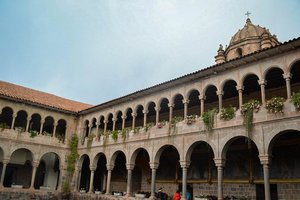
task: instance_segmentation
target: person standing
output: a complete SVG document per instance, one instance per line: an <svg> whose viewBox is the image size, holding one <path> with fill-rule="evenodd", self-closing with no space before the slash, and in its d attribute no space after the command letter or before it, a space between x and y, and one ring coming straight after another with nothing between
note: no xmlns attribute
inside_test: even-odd
<svg viewBox="0 0 300 200"><path fill-rule="evenodd" d="M175 192L173 200L180 200L181 198L181 196L179 190L175 190L177 191Z"/></svg>

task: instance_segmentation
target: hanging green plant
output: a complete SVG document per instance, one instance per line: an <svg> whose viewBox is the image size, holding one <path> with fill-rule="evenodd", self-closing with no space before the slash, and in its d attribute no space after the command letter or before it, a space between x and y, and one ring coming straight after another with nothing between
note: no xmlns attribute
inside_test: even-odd
<svg viewBox="0 0 300 200"><path fill-rule="evenodd" d="M241 114L242 114L244 118L244 122L243 123L246 129L248 136L252 129L253 125L253 115L254 111L256 114L259 110L261 105L260 101L256 100L251 100L246 103L243 104L241 108Z"/></svg>
<svg viewBox="0 0 300 200"><path fill-rule="evenodd" d="M229 107L223 108L221 110L220 118L223 120L230 120L235 117L235 114L236 108L231 105Z"/></svg>
<svg viewBox="0 0 300 200"><path fill-rule="evenodd" d="M215 107L214 109L208 110L208 111L203 113L202 115L202 119L204 123L207 130L210 131L213 129L214 121L214 116L216 112L217 114L217 110Z"/></svg>
<svg viewBox="0 0 300 200"><path fill-rule="evenodd" d="M173 117L171 121L171 125L174 126L179 122L183 120L183 117L179 116L174 116L176 117Z"/></svg>
<svg viewBox="0 0 300 200"><path fill-rule="evenodd" d="M126 141L127 134L131 129L132 128L125 128L121 131L121 135L124 143L125 139Z"/></svg>
<svg viewBox="0 0 300 200"><path fill-rule="evenodd" d="M118 139L118 131L115 130L111 132L111 136L114 141L116 142Z"/></svg>
<svg viewBox="0 0 300 200"><path fill-rule="evenodd" d="M76 134L73 134L70 139L69 141L70 153L67 157L67 171L71 173L72 175L75 170L75 165L76 161L79 156L78 151L77 153L78 142L78 138Z"/></svg>
<svg viewBox="0 0 300 200"><path fill-rule="evenodd" d="M266 109L267 109L269 113L273 113L275 114L279 113L283 113L284 104L285 100L283 97L274 97L272 98L266 102Z"/></svg>
<svg viewBox="0 0 300 200"><path fill-rule="evenodd" d="M294 105L296 108L297 109L299 110L300 108L300 90L297 92L293 93L292 97L292 101Z"/></svg>
<svg viewBox="0 0 300 200"><path fill-rule="evenodd" d="M155 125L153 124L155 123L151 122L149 124L148 122L144 128L145 132L146 132Z"/></svg>
<svg viewBox="0 0 300 200"><path fill-rule="evenodd" d="M30 137L33 138L37 136L38 134L39 133L35 130L30 130L29 134L30 132Z"/></svg>

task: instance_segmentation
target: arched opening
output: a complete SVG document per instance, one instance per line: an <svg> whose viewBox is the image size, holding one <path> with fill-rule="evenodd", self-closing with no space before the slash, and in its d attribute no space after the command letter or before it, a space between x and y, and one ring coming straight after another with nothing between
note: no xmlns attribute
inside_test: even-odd
<svg viewBox="0 0 300 200"><path fill-rule="evenodd" d="M18 149L12 153L10 160L10 161L7 166L4 178L4 187L11 187L16 185L20 186L24 188L29 188L31 183L33 157L32 152L27 149L21 148L22 149Z"/></svg>
<svg viewBox="0 0 300 200"><path fill-rule="evenodd" d="M31 117L29 130L31 131L40 132L41 124L41 116L38 114L36 113L31 116Z"/></svg>
<svg viewBox="0 0 300 200"><path fill-rule="evenodd" d="M213 151L209 144L205 142L195 142L191 147L192 150L190 156L190 161L191 161L190 165L188 169L187 178L188 183L190 183L187 187L188 191L193 195L202 194L205 190L205 188L211 187L215 187L211 185L211 184L217 180L217 170L213 160L214 156ZM206 193L208 194L203 194L205 195L213 195L210 193Z"/></svg>
<svg viewBox="0 0 300 200"><path fill-rule="evenodd" d="M126 113L125 128L132 128L132 119L133 121L132 112L133 112L131 108L128 108Z"/></svg>
<svg viewBox="0 0 300 200"><path fill-rule="evenodd" d="M189 99L188 110L188 115L196 115L200 116L200 102L199 97L200 93L196 90L192 90L189 94L188 99Z"/></svg>
<svg viewBox="0 0 300 200"><path fill-rule="evenodd" d="M291 73L291 90L292 92L296 92L300 91L300 61L295 62L293 65L292 65L290 73Z"/></svg>
<svg viewBox="0 0 300 200"><path fill-rule="evenodd" d="M1 174L0 172L0 179L2 175L3 163L4 153L2 148L0 146L0 170Z"/></svg>
<svg viewBox="0 0 300 200"><path fill-rule="evenodd" d="M164 187L165 184L168 184L168 189L169 187L170 191L165 191L170 195L172 195L173 191L175 191L179 188L178 181L182 179L182 171L179 162L179 158L180 160L179 154L177 150L174 146L170 145L161 148L159 152L161 152L161 154L159 158L159 166L157 170L156 178L157 188ZM169 184L172 183L174 184Z"/></svg>
<svg viewBox="0 0 300 200"><path fill-rule="evenodd" d="M122 112L120 111L117 112L116 121L116 125L115 129L118 130L122 130Z"/></svg>
<svg viewBox="0 0 300 200"><path fill-rule="evenodd" d="M181 94L177 94L174 98L174 102L173 117L184 117L184 111L183 96Z"/></svg>
<svg viewBox="0 0 300 200"><path fill-rule="evenodd" d="M266 100L270 99L275 96L287 98L286 85L284 77L283 79L283 74L284 72L279 68L272 68L267 72L265 80L266 78L267 83L265 87L265 92Z"/></svg>
<svg viewBox="0 0 300 200"><path fill-rule="evenodd" d="M57 189L60 173L59 164L60 166L59 158L57 154L50 152L48 153L44 154L41 159L39 165L37 169L36 174L34 185L35 190L36 189L41 189L46 188L51 190L55 190Z"/></svg>
<svg viewBox="0 0 300 200"><path fill-rule="evenodd" d="M271 194L280 196L287 197L291 194L290 191L292 190L294 194L299 194L299 189L293 189L298 188L299 184L300 174L300 158L299 154L300 150L300 131L296 130L287 130L281 132L277 134L275 138L271 141L269 151L269 155L271 155L270 174L270 181L274 186L277 191L271 191ZM274 200L275 198L270 197Z"/></svg>
<svg viewBox="0 0 300 200"><path fill-rule="evenodd" d="M106 163L107 163L106 158L104 154L101 153L97 155L98 159L97 164L97 166L94 177L94 190L96 191L100 191L104 193L106 189L107 172Z"/></svg>
<svg viewBox="0 0 300 200"><path fill-rule="evenodd" d="M168 106L169 102L167 98L163 98L160 103L159 119L159 121L169 121L169 108Z"/></svg>
<svg viewBox="0 0 300 200"><path fill-rule="evenodd" d="M67 124L65 120L63 119L59 119L61 120L58 120L56 131L56 137L62 141L64 144L66 132L66 128Z"/></svg>
<svg viewBox="0 0 300 200"><path fill-rule="evenodd" d="M243 82L244 89L243 92L243 103L245 103L253 99L254 100L259 100L261 103L261 91L259 83L258 85L258 80L259 80L257 76L253 74L251 74L246 76Z"/></svg>
<svg viewBox="0 0 300 200"><path fill-rule="evenodd" d="M149 193L150 191L150 184L149 184L151 181L151 172L149 164L150 159L149 156L148 152L145 149L141 148L137 150L136 150L135 154L137 154L135 160L134 159L135 165L132 174L132 189L133 193L135 193L139 191L143 191Z"/></svg>
<svg viewBox="0 0 300 200"><path fill-rule="evenodd" d="M87 120L85 120L84 125L84 136L87 137L89 136L89 131L90 127L89 126L89 121Z"/></svg>
<svg viewBox="0 0 300 200"><path fill-rule="evenodd" d="M54 119L50 116L49 116L45 118L45 121L43 125L43 135L51 135L53 134L54 126Z"/></svg>
<svg viewBox="0 0 300 200"><path fill-rule="evenodd" d="M1 114L0 115L0 129L7 129L11 128L13 116L13 110L9 107L4 107L2 110Z"/></svg>
<svg viewBox="0 0 300 200"><path fill-rule="evenodd" d="M107 119L107 131L112 131L113 129L113 114L111 113L109 113Z"/></svg>
<svg viewBox="0 0 300 200"><path fill-rule="evenodd" d="M156 106L154 102L150 102L148 105L147 121L147 123L151 123L155 124L156 122L156 113L155 106Z"/></svg>
<svg viewBox="0 0 300 200"><path fill-rule="evenodd" d="M143 121L144 117L143 110L143 106L141 105L140 104L137 108L136 112L135 127L143 127Z"/></svg>
<svg viewBox="0 0 300 200"><path fill-rule="evenodd" d="M97 126L97 122L96 118L93 118L92 121L91 130L91 134L97 135L96 134Z"/></svg>
<svg viewBox="0 0 300 200"><path fill-rule="evenodd" d="M26 111L22 110L20 111L18 111L17 116L15 120L14 128L19 131L22 132L24 132L26 130L27 120L28 115L27 115Z"/></svg>
<svg viewBox="0 0 300 200"><path fill-rule="evenodd" d="M229 107L231 104L234 107L238 108L239 106L239 99L238 92L236 88L237 85L235 81L231 80L228 80L224 85L223 90L224 94L222 98L222 103L223 107Z"/></svg>
<svg viewBox="0 0 300 200"><path fill-rule="evenodd" d="M87 155L83 155L82 159L83 159L81 171L80 184L80 188L78 189L83 190L89 191L90 175L91 174L90 169L90 160L88 156Z"/></svg>
<svg viewBox="0 0 300 200"><path fill-rule="evenodd" d="M99 119L99 123L98 127L99 125L98 132L97 134L99 135L103 135L104 133L104 116L100 116Z"/></svg>
<svg viewBox="0 0 300 200"><path fill-rule="evenodd" d="M225 153L226 153L226 165L224 168L224 182L227 182L229 184L236 183L236 187L240 188L241 187L245 188L244 192L239 192L237 198L239 198L242 196L247 196L249 191L255 192L257 186L253 183L259 183L263 182L263 178L262 167L260 163L258 150L255 144L250 138L242 137L237 137L230 140L226 145L225 149L227 149ZM236 196L236 193L233 191L228 191L227 195L232 196L230 195Z"/></svg>
<svg viewBox="0 0 300 200"><path fill-rule="evenodd" d="M237 47L236 52L237 57L239 57L243 56L243 52L242 48L238 48Z"/></svg>
<svg viewBox="0 0 300 200"><path fill-rule="evenodd" d="M126 191L127 183L127 175L126 162L126 158L124 153L120 151L119 151L114 154L118 154L117 155L114 162L114 166L111 177L111 191L114 192L122 192Z"/></svg>
<svg viewBox="0 0 300 200"><path fill-rule="evenodd" d="M205 103L204 110L205 111L206 111L216 108L218 109L218 97L216 93L217 93L217 88L213 85L209 85L211 86L208 86L205 92L205 98L204 105Z"/></svg>

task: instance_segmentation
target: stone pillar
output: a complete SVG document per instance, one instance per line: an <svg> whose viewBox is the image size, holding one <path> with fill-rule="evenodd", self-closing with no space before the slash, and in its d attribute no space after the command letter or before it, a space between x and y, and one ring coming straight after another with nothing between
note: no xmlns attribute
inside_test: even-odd
<svg viewBox="0 0 300 200"><path fill-rule="evenodd" d="M266 82L263 78L262 80L259 80L258 82L261 88L261 93L262 105L265 105L266 101L265 103L265 85L267 84L267 80Z"/></svg>
<svg viewBox="0 0 300 200"><path fill-rule="evenodd" d="M127 177L127 197L131 197L132 195L132 171L134 168L134 164L128 164L126 165L127 169L127 174L128 172Z"/></svg>
<svg viewBox="0 0 300 200"><path fill-rule="evenodd" d="M122 115L122 131L125 127L126 117L127 119L126 115Z"/></svg>
<svg viewBox="0 0 300 200"><path fill-rule="evenodd" d="M205 96L199 95L200 105L200 115L201 117L204 112L204 106Z"/></svg>
<svg viewBox="0 0 300 200"><path fill-rule="evenodd" d="M244 86L236 86L237 92L238 90L239 100L239 108L240 110L243 104L243 94Z"/></svg>
<svg viewBox="0 0 300 200"><path fill-rule="evenodd" d="M41 122L39 134L41 134L43 131L43 126L45 122L44 118L43 120L42 118Z"/></svg>
<svg viewBox="0 0 300 200"><path fill-rule="evenodd" d="M60 172L59 170L59 177L56 178L58 179L57 190L61 189L59 190L63 191L63 178L65 175L65 170L63 166L61 164L59 167Z"/></svg>
<svg viewBox="0 0 300 200"><path fill-rule="evenodd" d="M27 121L26 125L25 132L28 132L31 118L27 117Z"/></svg>
<svg viewBox="0 0 300 200"><path fill-rule="evenodd" d="M135 114L137 113L132 113L132 130L134 130L135 126L135 119L137 115Z"/></svg>
<svg viewBox="0 0 300 200"><path fill-rule="evenodd" d="M159 115L160 107L158 106L155 107L156 115L156 126L159 122Z"/></svg>
<svg viewBox="0 0 300 200"><path fill-rule="evenodd" d="M221 112L222 106L222 97L224 94L224 92L222 91L217 91L216 93L218 97L219 103L219 112Z"/></svg>
<svg viewBox="0 0 300 200"><path fill-rule="evenodd" d="M180 163L182 170L182 194L181 199L184 200L186 199L187 183L187 171L190 164L190 162L188 161L180 161Z"/></svg>
<svg viewBox="0 0 300 200"><path fill-rule="evenodd" d="M114 118L112 118L113 124L112 131L115 131L116 121L118 121Z"/></svg>
<svg viewBox="0 0 300 200"><path fill-rule="evenodd" d="M78 165L76 169L75 167L74 181L75 181L74 185L75 183L74 188L74 192L77 192L79 190L80 184L81 169L83 169L79 166Z"/></svg>
<svg viewBox="0 0 300 200"><path fill-rule="evenodd" d="M106 134L107 129L107 125L108 121L106 120L103 121L104 125L104 134Z"/></svg>
<svg viewBox="0 0 300 200"><path fill-rule="evenodd" d="M32 174L31 181L30 189L34 189L34 184L36 173L37 168L39 164L39 161L34 161L33 164Z"/></svg>
<svg viewBox="0 0 300 200"><path fill-rule="evenodd" d="M93 193L94 178L94 173L96 169L96 166L92 166L94 165L90 166L91 173L90 178L89 190L88 193Z"/></svg>
<svg viewBox="0 0 300 200"><path fill-rule="evenodd" d="M88 125L89 129L88 136L91 134L92 126L93 124L92 123Z"/></svg>
<svg viewBox="0 0 300 200"><path fill-rule="evenodd" d="M291 77L290 73L286 73L288 74L283 74L283 76L286 81L287 96L287 100L291 100L291 88L290 81Z"/></svg>
<svg viewBox="0 0 300 200"><path fill-rule="evenodd" d="M152 170L151 177L151 197L149 198L154 199L155 199L155 195L156 187L155 189L156 175L156 171L159 165L159 163L152 162L148 163L150 164L151 172Z"/></svg>
<svg viewBox="0 0 300 200"><path fill-rule="evenodd" d="M144 117L143 120L144 120L143 123L143 127L146 127L147 123L147 118L148 110L143 110Z"/></svg>
<svg viewBox="0 0 300 200"><path fill-rule="evenodd" d="M98 135L99 129L99 124L101 124L97 122L95 123L96 127L96 137Z"/></svg>
<svg viewBox="0 0 300 200"><path fill-rule="evenodd" d="M57 136L56 135L56 129L58 124L56 123L58 122L54 122L54 126L52 138L53 137Z"/></svg>
<svg viewBox="0 0 300 200"><path fill-rule="evenodd" d="M184 100L182 101L184 105L184 119L186 119L188 115L188 108L189 100Z"/></svg>
<svg viewBox="0 0 300 200"><path fill-rule="evenodd" d="M2 173L1 174L0 187L4 187L3 184L6 171L7 164L9 163L9 159L3 159L2 163L3 161Z"/></svg>
<svg viewBox="0 0 300 200"><path fill-rule="evenodd" d="M12 120L11 129L14 129L15 120L17 116L17 114L13 114L12 118L13 116Z"/></svg>
<svg viewBox="0 0 300 200"><path fill-rule="evenodd" d="M171 124L171 121L173 117L173 112L174 104L170 103L168 104L169 110L169 124Z"/></svg>
<svg viewBox="0 0 300 200"><path fill-rule="evenodd" d="M107 179L107 183L106 194L109 195L110 193L111 179L111 174L114 167L114 165L107 165L107 173L108 171Z"/></svg>
<svg viewBox="0 0 300 200"><path fill-rule="evenodd" d="M218 200L223 200L223 168L225 164L225 160L224 159L216 158L218 159L214 159L215 163L216 167L217 165L217 169L218 185Z"/></svg>
<svg viewBox="0 0 300 200"><path fill-rule="evenodd" d="M263 166L264 180L265 199L266 200L271 200L270 192L270 188L269 171L269 165L271 160L269 156L267 155L259 155L260 161Z"/></svg>

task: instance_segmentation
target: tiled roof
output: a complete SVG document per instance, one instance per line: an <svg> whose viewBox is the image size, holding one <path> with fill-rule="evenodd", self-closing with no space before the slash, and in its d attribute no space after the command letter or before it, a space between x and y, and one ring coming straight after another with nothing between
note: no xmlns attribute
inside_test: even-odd
<svg viewBox="0 0 300 200"><path fill-rule="evenodd" d="M22 101L35 104L39 104L42 106L53 107L51 108L58 109L64 111L78 112L85 109L92 107L92 105L86 104L56 96L56 95L51 94L35 90L21 86L6 82L2 81L0 81L0 95L1 95L21 101Z"/></svg>

